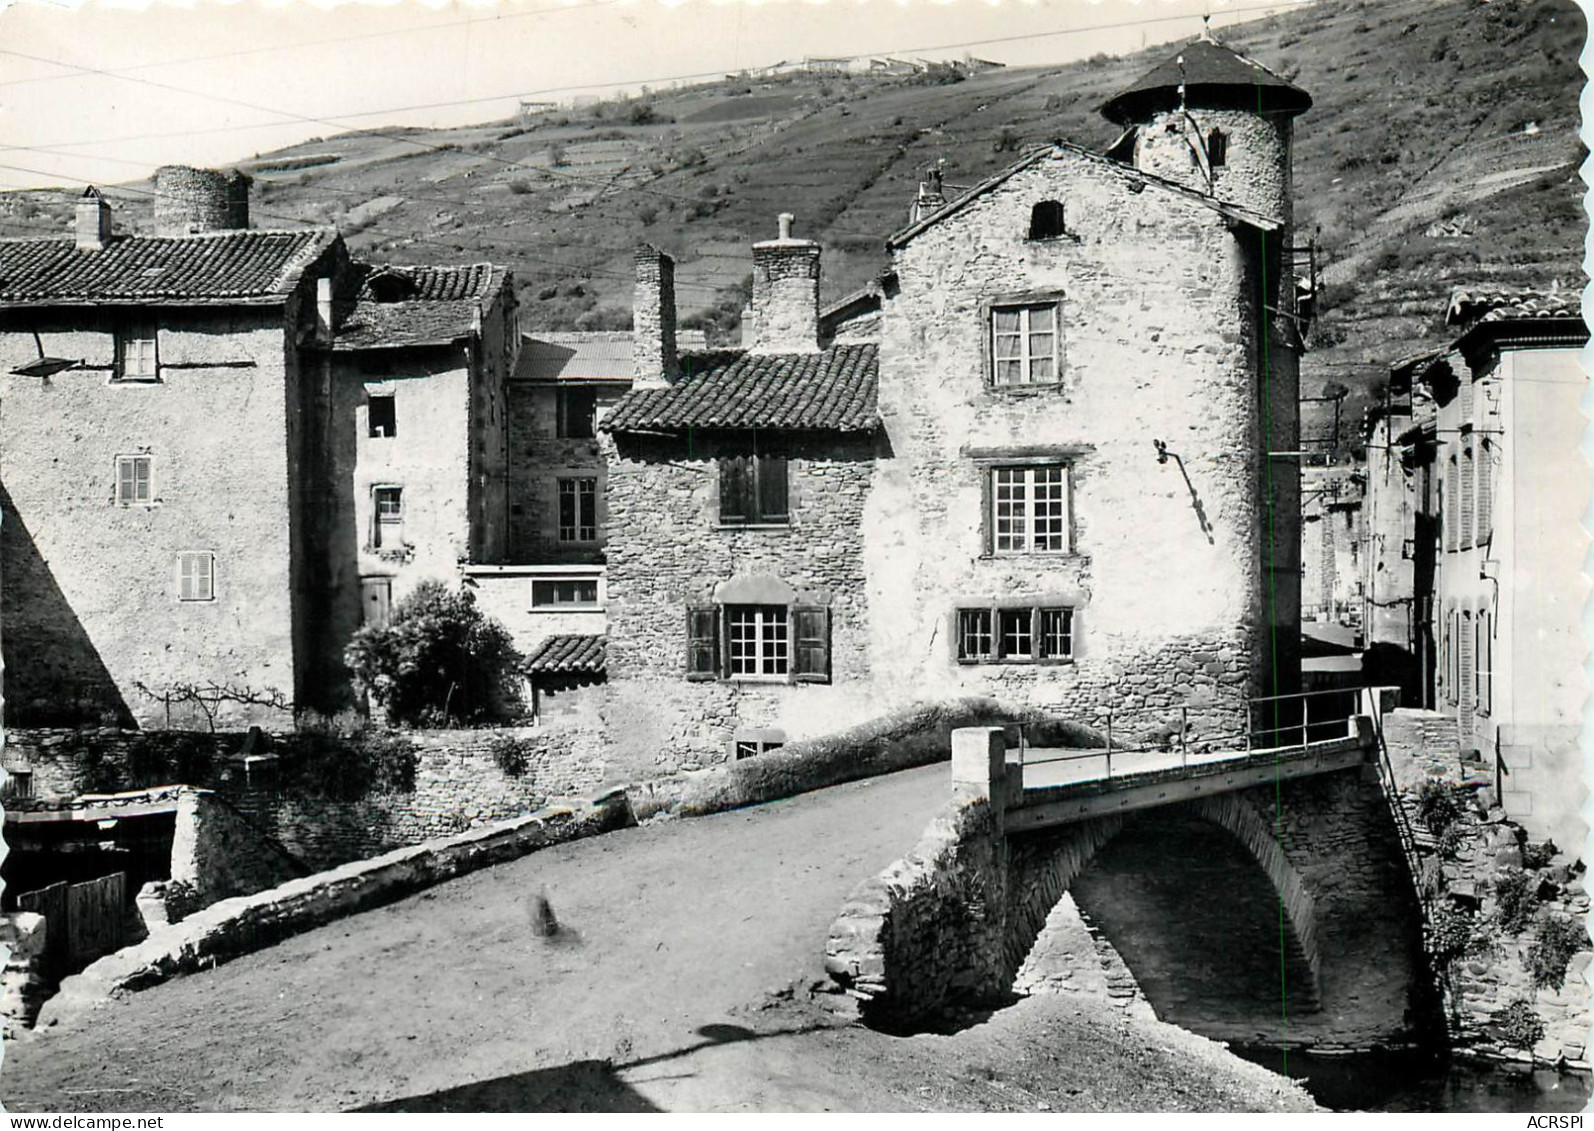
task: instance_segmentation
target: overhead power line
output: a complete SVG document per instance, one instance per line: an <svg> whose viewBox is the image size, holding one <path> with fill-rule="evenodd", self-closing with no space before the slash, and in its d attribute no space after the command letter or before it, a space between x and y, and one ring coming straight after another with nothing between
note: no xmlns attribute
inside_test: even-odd
<svg viewBox="0 0 1594 1131"><path fill-rule="evenodd" d="M337 119L355 119L426 110L522 99L530 96L563 93L605 87L616 88L724 77L729 72L722 66L711 70L659 76L619 78L596 83L582 83L531 89L520 89L491 95L336 113ZM1197 19L1194 14L1162 16L947 43L873 48L856 52L856 56L897 55L950 50L1091 33ZM151 86L204 99L224 102L297 121L349 130L357 128L326 118L300 115L231 98L133 76L119 71L72 63L0 48L0 54L72 69L78 73ZM1224 15L1275 12L1282 8L1308 6L1300 0L1282 0L1274 3L1227 9ZM111 144L158 135L135 135L86 141L53 143L62 146ZM228 129L255 129L287 124L283 122L243 124ZM732 71L759 69L733 67Z"/></svg>

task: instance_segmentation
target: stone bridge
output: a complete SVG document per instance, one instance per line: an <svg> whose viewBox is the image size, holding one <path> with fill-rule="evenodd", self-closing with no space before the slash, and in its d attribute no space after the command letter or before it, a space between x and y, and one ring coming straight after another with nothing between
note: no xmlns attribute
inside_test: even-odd
<svg viewBox="0 0 1594 1131"><path fill-rule="evenodd" d="M831 977L861 1000L867 1022L910 1032L953 1005L993 1005L1020 993L1111 987L1121 1003L1147 1002L1160 1018L1218 1039L1273 1045L1356 1048L1405 1043L1427 1027L1434 1005L1422 965L1421 914L1413 879L1380 777L1378 740L1372 717L1354 716L1333 737L1276 749L1154 760L1150 768L1110 775L1084 773L1065 783L1034 785L1050 769L1008 749L1001 728L956 730L953 736L953 796L911 854L855 889L832 928L825 961Z"/></svg>

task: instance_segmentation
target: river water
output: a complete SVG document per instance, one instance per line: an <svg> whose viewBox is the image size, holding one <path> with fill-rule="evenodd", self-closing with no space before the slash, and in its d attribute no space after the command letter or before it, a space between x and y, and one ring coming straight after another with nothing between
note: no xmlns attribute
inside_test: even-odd
<svg viewBox="0 0 1594 1131"><path fill-rule="evenodd" d="M1279 1049L1232 1046L1231 1052L1274 1071L1302 1081L1319 1105L1342 1111L1399 1112L1551 1113L1583 1111L1590 1101L1590 1076L1585 1073L1509 1066L1485 1067L1464 1063L1429 1053L1388 1053L1322 1057L1295 1051L1285 1054Z"/></svg>

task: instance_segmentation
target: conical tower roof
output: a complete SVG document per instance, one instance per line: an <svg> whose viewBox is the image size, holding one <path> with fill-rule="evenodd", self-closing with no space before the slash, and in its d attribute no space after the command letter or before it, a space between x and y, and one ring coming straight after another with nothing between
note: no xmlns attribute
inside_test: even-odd
<svg viewBox="0 0 1594 1131"><path fill-rule="evenodd" d="M1308 94L1258 63L1207 36L1187 43L1179 52L1141 77L1137 82L1102 105L1102 114L1116 124L1127 125L1143 120L1150 112L1178 107L1181 82L1185 87L1185 102L1190 106L1223 107L1297 114L1309 109L1313 102Z"/></svg>

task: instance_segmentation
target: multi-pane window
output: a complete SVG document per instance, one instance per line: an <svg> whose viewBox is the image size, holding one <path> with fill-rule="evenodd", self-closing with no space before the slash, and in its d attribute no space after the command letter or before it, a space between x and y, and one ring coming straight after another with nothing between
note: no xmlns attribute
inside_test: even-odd
<svg viewBox="0 0 1594 1131"><path fill-rule="evenodd" d="M595 434L595 420L597 401L597 388L590 386L571 386L559 388L556 392L557 402L557 436L561 438L593 438Z"/></svg>
<svg viewBox="0 0 1594 1131"><path fill-rule="evenodd" d="M998 553L1037 552L1066 552L1070 549L1068 499L1068 469L1065 464L998 468L991 469L991 548Z"/></svg>
<svg viewBox="0 0 1594 1131"><path fill-rule="evenodd" d="M574 579L558 579L536 580L532 582L532 608L596 608L598 604L598 581L594 578L578 578Z"/></svg>
<svg viewBox="0 0 1594 1131"><path fill-rule="evenodd" d="M178 555L178 598L182 601L204 602L214 600L214 554L207 551L197 552L183 552Z"/></svg>
<svg viewBox="0 0 1594 1131"><path fill-rule="evenodd" d="M123 505L150 505L153 501L152 476L153 461L150 455L117 456L116 463L116 485L115 498L117 503Z"/></svg>
<svg viewBox="0 0 1594 1131"><path fill-rule="evenodd" d="M738 456L721 458L719 462L720 474L719 509L720 522L725 525L783 524L790 522L790 512L787 459L774 456Z"/></svg>
<svg viewBox="0 0 1594 1131"><path fill-rule="evenodd" d="M558 541L588 543L597 541L597 480L593 477L559 478L558 483Z"/></svg>
<svg viewBox="0 0 1594 1131"><path fill-rule="evenodd" d="M1000 386L1017 386L1051 384L1058 380L1059 360L1058 303L1043 303L994 307L991 312L992 338L993 384Z"/></svg>
<svg viewBox="0 0 1594 1131"><path fill-rule="evenodd" d="M1073 654L1073 609L1066 607L980 607L958 609L957 640L957 659L966 663L1017 662L1070 659Z"/></svg>
<svg viewBox="0 0 1594 1131"><path fill-rule="evenodd" d="M380 486L373 489L374 523L373 540L374 546L397 545L402 539L403 507L402 487L394 486Z"/></svg>
<svg viewBox="0 0 1594 1131"><path fill-rule="evenodd" d="M397 436L396 419L396 397L392 395L373 394L368 397L368 437L373 438L392 438Z"/></svg>
<svg viewBox="0 0 1594 1131"><path fill-rule="evenodd" d="M731 676L784 676L787 672L790 657L788 613L785 606L748 605L744 606L727 606L725 612L728 647L728 671Z"/></svg>
<svg viewBox="0 0 1594 1131"><path fill-rule="evenodd" d="M688 608L687 679L710 680L725 678L785 678L795 682L830 682L830 609L824 606L726 604Z"/></svg>
<svg viewBox="0 0 1594 1131"><path fill-rule="evenodd" d="M156 330L152 322L134 322L124 327L118 335L118 379L126 381L154 381L159 380Z"/></svg>

